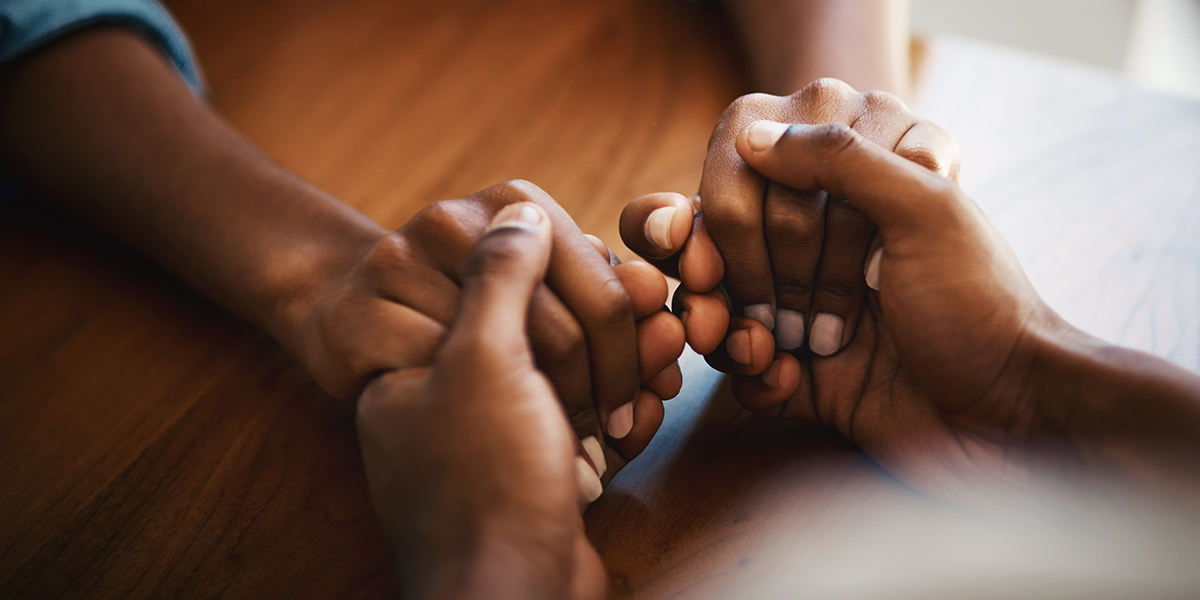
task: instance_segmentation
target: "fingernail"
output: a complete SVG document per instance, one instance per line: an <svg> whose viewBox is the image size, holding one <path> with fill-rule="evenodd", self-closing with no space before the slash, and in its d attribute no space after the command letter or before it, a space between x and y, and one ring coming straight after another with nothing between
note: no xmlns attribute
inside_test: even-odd
<svg viewBox="0 0 1200 600"><path fill-rule="evenodd" d="M617 408L609 415L608 426L608 434L615 439L620 439L629 434L633 427L633 402L629 402Z"/></svg>
<svg viewBox="0 0 1200 600"><path fill-rule="evenodd" d="M603 489L599 477L592 468L582 456L576 456L576 474L579 494L578 498L581 503L591 503L599 497Z"/></svg>
<svg viewBox="0 0 1200 600"><path fill-rule="evenodd" d="M645 235L657 248L665 250L673 250L671 239L671 228L673 217L677 211L677 207L663 207L653 211L648 217L644 226Z"/></svg>
<svg viewBox="0 0 1200 600"><path fill-rule="evenodd" d="M841 346L841 341L844 324L843 319L830 313L819 313L814 320L809 339L810 349L815 353L822 356L828 356L838 351Z"/></svg>
<svg viewBox="0 0 1200 600"><path fill-rule="evenodd" d="M752 151L759 152L771 149L787 131L791 125L783 123L765 120L761 120L749 125L747 133L747 141Z"/></svg>
<svg viewBox="0 0 1200 600"><path fill-rule="evenodd" d="M879 271L883 248L878 248L873 254L868 262L865 271L865 276L866 284L872 289L879 291Z"/></svg>
<svg viewBox="0 0 1200 600"><path fill-rule="evenodd" d="M775 322L774 312L769 304L755 304L744 307L744 316L757 320L764 324L768 330L773 330Z"/></svg>
<svg viewBox="0 0 1200 600"><path fill-rule="evenodd" d="M793 350L801 346L804 340L805 328L805 314L787 309L779 309L774 331L777 347L784 350Z"/></svg>
<svg viewBox="0 0 1200 600"><path fill-rule="evenodd" d="M589 436L580 442L583 448L594 465L597 476L602 476L606 471L606 463L600 443L595 436Z"/></svg>
<svg viewBox="0 0 1200 600"><path fill-rule="evenodd" d="M541 220L541 212L533 203L523 202L506 206L495 215L487 231L513 227L528 229L530 225L537 225Z"/></svg>
<svg viewBox="0 0 1200 600"><path fill-rule="evenodd" d="M775 360L766 371L762 374L761 379L765 385L772 389L779 389L780 376L782 360Z"/></svg>
<svg viewBox="0 0 1200 600"><path fill-rule="evenodd" d="M751 342L751 338L749 330L743 329L734 332L729 337L726 343L728 353L731 358L742 365L752 365L753 361Z"/></svg>

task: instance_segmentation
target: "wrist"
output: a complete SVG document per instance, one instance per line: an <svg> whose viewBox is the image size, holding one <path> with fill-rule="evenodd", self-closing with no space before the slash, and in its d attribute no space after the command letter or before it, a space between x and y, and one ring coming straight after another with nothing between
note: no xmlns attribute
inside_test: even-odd
<svg viewBox="0 0 1200 600"><path fill-rule="evenodd" d="M1140 479L1160 479L1176 474L1196 471L1195 462L1200 456L1200 377L1150 354L1110 344L1063 323L1041 338L1029 380L1029 396L1039 416L1031 433L1032 445L1055 451L1065 450L1072 467Z"/></svg>
<svg viewBox="0 0 1200 600"><path fill-rule="evenodd" d="M297 182L312 200L298 204L312 215L297 222L298 227L282 236L286 243L276 248L269 260L265 261L256 295L259 299L255 321L292 353L299 356L303 350L303 327L312 312L330 291L340 285L355 266L387 232L354 209L302 182Z"/></svg>

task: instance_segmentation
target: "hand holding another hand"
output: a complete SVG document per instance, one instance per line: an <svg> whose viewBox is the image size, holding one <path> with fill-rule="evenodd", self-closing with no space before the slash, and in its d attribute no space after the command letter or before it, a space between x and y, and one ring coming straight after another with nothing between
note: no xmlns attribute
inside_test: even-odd
<svg viewBox="0 0 1200 600"><path fill-rule="evenodd" d="M696 205L677 194L654 194L632 201L621 214L621 235L628 247L682 281L682 293L675 294L674 309L684 323L689 344L721 371L743 374L761 373L770 363L776 347L789 352L806 347L819 356L833 355L854 337L866 288L863 273L875 236L875 225L854 205L820 190L797 190L753 170L735 150L736 135L750 123L762 119L796 123L843 123L878 145L946 177L956 178L959 155L954 141L938 126L915 115L898 98L882 92L859 92L835 79L820 79L788 97L753 94L738 99L724 113L712 134ZM716 288L722 283L728 296Z"/></svg>
<svg viewBox="0 0 1200 600"><path fill-rule="evenodd" d="M527 330L538 367L549 377L579 438L591 449L590 459L607 480L646 447L662 421L662 400L675 396L683 381L676 361L684 346L682 327L672 315L660 310L668 295L664 276L642 262L610 266L607 249L597 239L582 233L562 208L544 192L528 182L514 181L497 185L467 197L432 204L397 231L383 236L295 319L292 349L325 388L342 399L354 399L373 376L388 371L430 366L455 316L469 254L499 210L526 201L540 205L554 225L551 234L552 251L544 282L534 290Z"/></svg>
<svg viewBox="0 0 1200 600"><path fill-rule="evenodd" d="M384 530L394 545L407 597L466 598L602 598L606 581L600 559L587 540L577 503L579 472L593 468L576 454L577 443L549 380L536 367L527 334L527 316L550 257L552 226L547 212L534 203L516 204L500 214L466 261L459 310L433 365L394 370L370 382L359 401L358 427L371 494Z"/></svg>
<svg viewBox="0 0 1200 600"><path fill-rule="evenodd" d="M1139 481L1198 480L1194 461L1200 448L1200 377L1148 355L1108 345L1072 327L1051 310L1035 291L1007 243L979 206L951 181L881 148L844 125L793 125L760 120L741 131L735 143L740 156L756 171L796 190L824 190L853 204L878 226L881 253L866 275L875 291L868 292L856 336L836 354L804 361L780 351L764 375L735 377L734 392L746 407L761 413L812 420L835 428L888 470L914 487L947 497L975 496L997 484L1022 488L1038 477L1104 477L1114 474Z"/></svg>

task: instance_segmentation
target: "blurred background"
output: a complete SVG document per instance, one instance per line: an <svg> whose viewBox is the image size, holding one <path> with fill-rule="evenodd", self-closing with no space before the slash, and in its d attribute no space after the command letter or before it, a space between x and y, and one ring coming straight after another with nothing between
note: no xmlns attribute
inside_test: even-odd
<svg viewBox="0 0 1200 600"><path fill-rule="evenodd" d="M946 34L967 37L1083 63L1120 73L1140 85L1157 91L1200 100L1200 0L938 0L912 0L913 24L917 32Z"/></svg>

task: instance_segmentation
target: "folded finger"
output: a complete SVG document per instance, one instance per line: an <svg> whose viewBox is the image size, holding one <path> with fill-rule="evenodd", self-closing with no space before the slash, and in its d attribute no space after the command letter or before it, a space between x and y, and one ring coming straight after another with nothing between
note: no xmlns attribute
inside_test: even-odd
<svg viewBox="0 0 1200 600"><path fill-rule="evenodd" d="M682 249L690 233L693 217L692 203L685 197L676 193L654 193L637 198L625 206L621 214L619 224L622 241L638 255L649 260L661 260L673 257Z"/></svg>
<svg viewBox="0 0 1200 600"><path fill-rule="evenodd" d="M677 360L657 374L643 385L644 388L652 392L663 400L668 400L677 396L681 389L682 385L682 374Z"/></svg>
<svg viewBox="0 0 1200 600"><path fill-rule="evenodd" d="M875 226L863 213L849 203L830 196L826 205L825 238L812 295L809 325L809 347L816 355L829 356L846 346L853 337L856 330L866 286L863 270L868 250L875 235Z"/></svg>
<svg viewBox="0 0 1200 600"><path fill-rule="evenodd" d="M683 325L686 342L697 354L706 355L712 352L720 345L728 329L730 317L729 310L723 291L718 289L702 294L693 293L680 286L675 292L672 309Z"/></svg>
<svg viewBox="0 0 1200 600"><path fill-rule="evenodd" d="M731 317L730 325L724 340L713 352L705 355L706 362L716 370L727 373L745 375L761 374L772 362L775 352L775 341L770 331L758 320L742 317Z"/></svg>
<svg viewBox="0 0 1200 600"><path fill-rule="evenodd" d="M825 235L825 217L826 195L818 191L800 191L772 182L769 190L765 207L766 221L765 229L775 280L777 311L774 334L778 348L790 351L799 347L805 342L806 324L811 304L813 287L822 254L822 245Z"/></svg>

